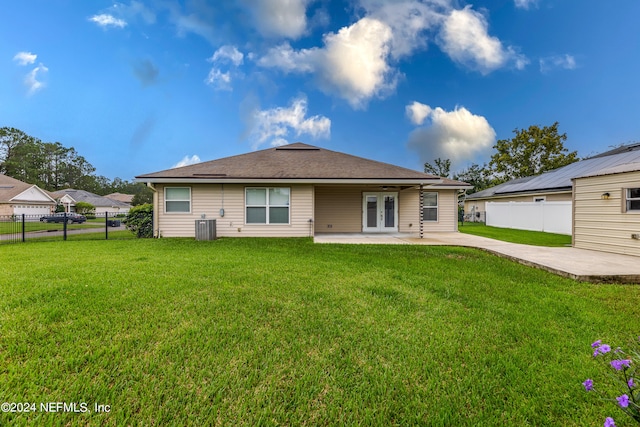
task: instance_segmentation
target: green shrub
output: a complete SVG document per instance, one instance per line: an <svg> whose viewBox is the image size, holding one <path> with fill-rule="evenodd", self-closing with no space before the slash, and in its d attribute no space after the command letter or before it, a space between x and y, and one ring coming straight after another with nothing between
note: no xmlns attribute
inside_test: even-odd
<svg viewBox="0 0 640 427"><path fill-rule="evenodd" d="M144 204L131 208L131 209L123 222L125 223L127 229L131 231L139 238L153 238L153 205L149 204Z"/></svg>

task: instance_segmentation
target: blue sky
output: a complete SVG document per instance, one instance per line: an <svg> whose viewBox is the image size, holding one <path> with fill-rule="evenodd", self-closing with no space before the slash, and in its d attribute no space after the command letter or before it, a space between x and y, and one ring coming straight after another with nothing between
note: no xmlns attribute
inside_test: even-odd
<svg viewBox="0 0 640 427"><path fill-rule="evenodd" d="M222 1L126 0L122 2L71 0L9 0L3 3L0 31L0 126L16 127L42 140L72 146L97 168L96 174L124 179L200 160L204 161L298 141L420 170L424 162L440 157L453 159L453 170L488 161L496 139L511 138L513 129L560 122L560 131L568 133L566 147L585 156L640 139L639 101L640 37L636 22L640 12L638 0L624 0L609 4L594 1L538 0L495 0L470 3L452 0L250 0Z"/></svg>

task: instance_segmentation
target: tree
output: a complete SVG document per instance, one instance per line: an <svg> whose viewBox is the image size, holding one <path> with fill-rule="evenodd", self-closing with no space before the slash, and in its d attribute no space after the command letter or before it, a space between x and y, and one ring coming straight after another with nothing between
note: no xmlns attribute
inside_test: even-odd
<svg viewBox="0 0 640 427"><path fill-rule="evenodd" d="M566 134L558 134L558 121L552 125L541 127L534 125L525 130L514 129L515 136L511 139L499 140L493 148L497 150L496 154L492 155L489 165L494 175L502 182L514 179L540 174L570 164L579 160L576 151L570 152L563 145L567 138Z"/></svg>
<svg viewBox="0 0 640 427"><path fill-rule="evenodd" d="M95 207L93 204L86 202L77 202L75 205L75 209L76 213L81 214L89 214L95 212Z"/></svg>
<svg viewBox="0 0 640 427"><path fill-rule="evenodd" d="M444 159L438 158L434 160L434 166L427 161L424 165L424 172L427 173L438 176L448 178L450 174L451 163L451 159Z"/></svg>
<svg viewBox="0 0 640 427"><path fill-rule="evenodd" d="M481 191L494 185L494 181L491 175L491 171L486 163L482 167L477 164L472 163L469 167L453 175L453 179L465 182L473 186L473 189L467 190L467 193L475 193Z"/></svg>

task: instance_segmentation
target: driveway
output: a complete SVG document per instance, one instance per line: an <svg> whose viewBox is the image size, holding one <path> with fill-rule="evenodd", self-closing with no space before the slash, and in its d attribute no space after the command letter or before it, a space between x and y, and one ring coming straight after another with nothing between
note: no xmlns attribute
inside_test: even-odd
<svg viewBox="0 0 640 427"><path fill-rule="evenodd" d="M391 235L361 234L322 234L314 237L315 243L372 244L408 244L454 246L470 247L484 250L502 257L511 259L522 264L546 270L552 273L578 280L601 283L606 282L640 283L640 258L635 256L623 255L566 247L546 247L516 244L457 232L431 233L422 240L411 235L395 234Z"/></svg>

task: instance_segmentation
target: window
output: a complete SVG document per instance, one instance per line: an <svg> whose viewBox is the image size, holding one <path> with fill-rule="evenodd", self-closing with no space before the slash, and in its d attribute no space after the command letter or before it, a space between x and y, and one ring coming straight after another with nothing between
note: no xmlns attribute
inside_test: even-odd
<svg viewBox="0 0 640 427"><path fill-rule="evenodd" d="M438 192L424 192L423 195L423 208L422 217L423 221L436 222L438 221Z"/></svg>
<svg viewBox="0 0 640 427"><path fill-rule="evenodd" d="M191 188L187 187L165 187L165 212L170 213L190 213L191 209Z"/></svg>
<svg viewBox="0 0 640 427"><path fill-rule="evenodd" d="M289 224L290 188L247 188L245 197L246 205L246 224Z"/></svg>
<svg viewBox="0 0 640 427"><path fill-rule="evenodd" d="M640 188L628 188L626 195L626 211L640 211Z"/></svg>

